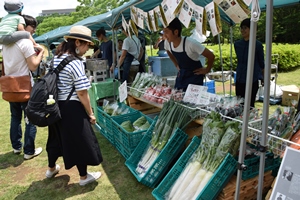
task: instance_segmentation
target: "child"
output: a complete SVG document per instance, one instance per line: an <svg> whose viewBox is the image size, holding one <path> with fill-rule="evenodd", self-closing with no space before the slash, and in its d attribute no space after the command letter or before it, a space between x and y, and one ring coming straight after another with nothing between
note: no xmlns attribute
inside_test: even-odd
<svg viewBox="0 0 300 200"><path fill-rule="evenodd" d="M29 39L33 42L34 46L38 46L34 40L29 32L25 31L24 27L25 23L25 22L24 18L20 15L23 9L23 3L18 0L6 0L4 3L4 8L8 13L7 15L3 17L1 22L0 23L0 44L8 45L9 44L14 43L19 40L22 39Z"/></svg>

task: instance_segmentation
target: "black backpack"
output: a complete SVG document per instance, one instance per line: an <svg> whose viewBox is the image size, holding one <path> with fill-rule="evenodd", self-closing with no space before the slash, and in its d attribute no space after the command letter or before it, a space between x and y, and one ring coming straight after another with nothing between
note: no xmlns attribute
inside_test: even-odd
<svg viewBox="0 0 300 200"><path fill-rule="evenodd" d="M27 105L25 109L28 120L33 124L42 127L48 126L53 124L62 118L61 116L58 104L58 96L57 81L59 72L70 62L76 58L72 56L68 56L63 59L60 63L55 69L51 66L48 73L43 77L37 80L33 87L31 91L30 98ZM47 100L49 99L49 95L53 95L53 99L55 100L55 104L47 105ZM72 90L68 96L67 101L69 100L71 96L75 89L73 86Z"/></svg>

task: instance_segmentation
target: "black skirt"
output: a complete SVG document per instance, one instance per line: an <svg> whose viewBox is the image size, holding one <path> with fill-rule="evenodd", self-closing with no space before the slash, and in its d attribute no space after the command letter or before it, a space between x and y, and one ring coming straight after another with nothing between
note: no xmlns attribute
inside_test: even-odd
<svg viewBox="0 0 300 200"><path fill-rule="evenodd" d="M60 156L62 154L65 166L65 169L69 169L76 165L90 165L95 166L100 164L103 160L99 145L96 137L91 125L89 117L80 101L71 101L71 100L67 102L61 101L59 103L62 119L49 129L50 132L47 144L47 152Z"/></svg>

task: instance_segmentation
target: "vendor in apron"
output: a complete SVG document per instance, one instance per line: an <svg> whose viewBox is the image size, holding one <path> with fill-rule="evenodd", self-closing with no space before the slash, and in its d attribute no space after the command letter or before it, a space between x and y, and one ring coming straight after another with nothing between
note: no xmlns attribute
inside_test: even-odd
<svg viewBox="0 0 300 200"><path fill-rule="evenodd" d="M215 57L213 53L204 46L197 41L191 38L181 36L182 27L181 23L177 17L164 29L165 44L165 48L170 58L178 70L178 72L175 84L175 88L178 89L186 90L189 84L203 85L203 78L205 74L209 73L213 65L214 59ZM200 55L204 56L207 60L207 66L205 69L202 65L200 61Z"/></svg>

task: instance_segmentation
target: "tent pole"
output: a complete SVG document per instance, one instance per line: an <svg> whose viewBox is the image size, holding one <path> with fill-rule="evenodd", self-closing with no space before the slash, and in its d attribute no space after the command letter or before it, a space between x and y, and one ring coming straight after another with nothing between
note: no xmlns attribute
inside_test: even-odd
<svg viewBox="0 0 300 200"><path fill-rule="evenodd" d="M249 49L247 67L247 75L245 93L244 109L243 116L242 133L240 143L240 149L238 163L238 169L236 185L235 198L235 200L239 199L240 188L241 182L242 171L244 168L244 155L246 147L246 142L248 130L249 114L252 89L253 80L253 76L254 60L256 44L256 37L257 23L252 20L251 21L250 37L249 42Z"/></svg>
<svg viewBox="0 0 300 200"><path fill-rule="evenodd" d="M218 41L219 45L220 57L220 63L222 72L222 76L223 90L223 94L225 98L225 85L224 74L223 70L224 72L223 67L223 65L222 52L221 46L220 42L221 44L220 38L220 34L218 34Z"/></svg>
<svg viewBox="0 0 300 200"><path fill-rule="evenodd" d="M233 30L231 25L230 28L230 77L231 75L230 82L230 97L232 97L232 67L233 69L232 62L232 55L233 49L232 51L233 39Z"/></svg>
<svg viewBox="0 0 300 200"><path fill-rule="evenodd" d="M261 149L260 157L259 176L258 183L257 199L261 199L262 198L264 173L265 163L265 156L267 148L267 142L268 124L269 112L270 90L270 84L271 64L272 44L273 14L273 0L267 0L266 19L266 56L265 61L264 80L264 92L263 113L262 134L261 138L260 139L260 151Z"/></svg>

